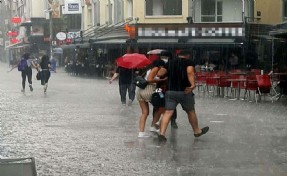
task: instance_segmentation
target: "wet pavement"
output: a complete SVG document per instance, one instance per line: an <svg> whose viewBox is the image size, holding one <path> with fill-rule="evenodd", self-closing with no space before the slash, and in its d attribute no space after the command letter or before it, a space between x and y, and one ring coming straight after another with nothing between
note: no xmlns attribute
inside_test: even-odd
<svg viewBox="0 0 287 176"><path fill-rule="evenodd" d="M257 104L242 100L232 101L224 98L205 96L196 96L196 109L199 120L201 126L210 126L210 131L199 139L195 139L185 114L178 106L178 122L179 128L175 130L168 128L167 135L168 141L164 144L158 143L157 138L137 139L138 120L140 113L139 105L135 101L131 107L124 107L120 105L117 81L110 85L107 80L103 80L91 78L82 78L70 76L60 69L57 73L52 73L47 93L43 94L43 89L39 82L33 77L34 91L21 93L21 80L20 73L16 69L11 72L7 73L8 65L0 62L0 158L35 157L38 175L65 176L90 176L115 175L119 176L130 175L155 175L188 176L192 175L201 176L287 176L287 170L287 102L284 98L278 102L264 101ZM151 121L151 115L147 122L147 131Z"/></svg>

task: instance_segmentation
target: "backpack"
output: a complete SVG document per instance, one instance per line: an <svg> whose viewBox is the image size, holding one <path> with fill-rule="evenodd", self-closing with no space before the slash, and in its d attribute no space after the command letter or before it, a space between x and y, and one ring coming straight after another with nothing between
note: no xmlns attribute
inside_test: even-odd
<svg viewBox="0 0 287 176"><path fill-rule="evenodd" d="M27 60L23 58L22 58L18 65L18 71L23 71L28 67Z"/></svg>

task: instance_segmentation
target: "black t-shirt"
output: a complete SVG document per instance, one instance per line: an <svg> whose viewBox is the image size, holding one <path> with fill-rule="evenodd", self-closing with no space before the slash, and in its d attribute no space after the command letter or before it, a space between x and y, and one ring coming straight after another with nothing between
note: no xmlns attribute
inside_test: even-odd
<svg viewBox="0 0 287 176"><path fill-rule="evenodd" d="M168 77L167 90L176 91L184 91L186 87L190 87L191 86L187 75L187 67L189 66L193 66L194 68L194 63L191 59L187 59L175 58L177 59L170 60L166 63L165 68L166 68L168 72L167 75Z"/></svg>
<svg viewBox="0 0 287 176"><path fill-rule="evenodd" d="M44 62L46 61L40 63L41 70L42 69L49 69L48 65L50 64L51 66L51 62L50 61Z"/></svg>
<svg viewBox="0 0 287 176"><path fill-rule="evenodd" d="M131 84L135 76L135 70L133 69L129 69L121 67L119 67L116 69L116 73L120 74L119 75L119 84Z"/></svg>

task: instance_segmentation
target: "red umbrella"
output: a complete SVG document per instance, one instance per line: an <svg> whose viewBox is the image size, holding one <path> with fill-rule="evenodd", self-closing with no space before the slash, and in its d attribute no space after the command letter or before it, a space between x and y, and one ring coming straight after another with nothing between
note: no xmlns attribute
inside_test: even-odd
<svg viewBox="0 0 287 176"><path fill-rule="evenodd" d="M131 54L126 54L121 57L120 56L117 60L116 58L116 62L118 66L130 69L138 68L142 68L146 66L151 64L152 62L143 54L133 53Z"/></svg>
<svg viewBox="0 0 287 176"><path fill-rule="evenodd" d="M155 60L159 59L159 55L157 54L149 54L148 57L148 59L152 62Z"/></svg>

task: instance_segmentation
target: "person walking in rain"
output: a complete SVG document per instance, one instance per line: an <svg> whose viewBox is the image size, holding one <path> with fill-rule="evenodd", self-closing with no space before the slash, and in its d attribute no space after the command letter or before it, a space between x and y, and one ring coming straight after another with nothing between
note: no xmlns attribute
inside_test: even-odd
<svg viewBox="0 0 287 176"><path fill-rule="evenodd" d="M139 88L137 92L137 99L139 103L141 109L141 113L139 123L139 130L138 137L141 138L145 138L150 136L149 134L145 133L145 127L147 118L149 114L149 102L151 102L152 95L154 92L158 83L167 81L166 80L166 78L160 78L156 76L158 72L163 66L165 64L163 60L158 59L153 62L150 69L147 72L145 78L148 83L148 85L143 89ZM150 129L151 132L158 132L157 127L156 129L156 124L160 118L161 115L164 109L165 108L159 107L157 107L154 112L153 115L153 120Z"/></svg>
<svg viewBox="0 0 287 176"><path fill-rule="evenodd" d="M121 67L117 67L116 71L113 75L111 79L109 81L110 85L118 76L119 78L119 91L122 105L126 105L126 96L128 91L128 98L129 96L128 105L130 106L134 100L135 98L135 92L136 86L133 82L133 80L136 74L135 69L129 69Z"/></svg>
<svg viewBox="0 0 287 176"><path fill-rule="evenodd" d="M165 135L168 124L173 113L179 103L187 114L189 122L193 130L195 137L199 137L204 134L208 132L209 128L208 126L201 129L199 127L194 105L195 103L193 90L195 89L195 77L194 64L192 60L190 59L191 55L190 51L186 50L182 50L179 54L178 58L174 59L168 61L164 67L159 71L158 76L162 76L167 74L168 79L165 103L165 111L160 124L160 133L158 138L161 143L166 141Z"/></svg>
<svg viewBox="0 0 287 176"><path fill-rule="evenodd" d="M39 64L40 69L41 71L40 70L41 85L43 85L44 93L46 93L48 85L48 82L50 77L51 61L50 63L49 58L47 55L43 55L45 56L42 56L41 61Z"/></svg>
<svg viewBox="0 0 287 176"><path fill-rule="evenodd" d="M21 92L25 92L26 78L28 78L29 87L31 92L33 91L32 82L32 67L36 68L37 67L33 60L30 58L30 54L28 53L26 53L22 55L20 62L16 65L12 67L10 71L11 71L15 68L18 67L18 71L21 71L22 83L22 87Z"/></svg>

